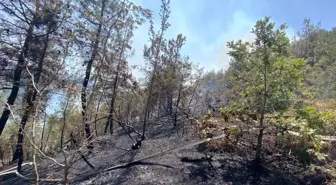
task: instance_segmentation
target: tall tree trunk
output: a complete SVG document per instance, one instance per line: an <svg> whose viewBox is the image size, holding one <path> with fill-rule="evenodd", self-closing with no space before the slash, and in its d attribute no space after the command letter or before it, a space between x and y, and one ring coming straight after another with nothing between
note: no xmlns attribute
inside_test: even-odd
<svg viewBox="0 0 336 185"><path fill-rule="evenodd" d="M113 87L113 94L110 103L110 107L108 119L106 123L104 132L106 135L108 127L110 128L109 132L111 133L109 134L113 134L113 125L114 121L113 114L115 110L115 101L117 96L117 92L119 76L120 65L121 61L120 62L119 60L117 67L117 72L114 80ZM119 59L121 60L121 58Z"/></svg>
<svg viewBox="0 0 336 185"><path fill-rule="evenodd" d="M268 60L266 57L264 60L264 86L263 103L261 109L261 113L260 124L259 122L260 129L257 142L255 158L255 162L254 160L256 166L260 166L261 162L261 155L262 145L263 135L264 127L263 129L264 123L264 117L266 105L267 99L267 66Z"/></svg>
<svg viewBox="0 0 336 185"><path fill-rule="evenodd" d="M24 114L21 121L19 130L18 134L18 138L16 148L13 157L13 161L19 160L18 161L18 169L17 167L18 172L21 172L21 170L23 159L23 141L24 137L23 132L25 128L27 122L29 118L29 116L31 112L34 107L34 103L33 102L36 98L37 92L35 93L33 92L35 91L30 89L27 98L27 106L24 112ZM31 86L30 88L32 88Z"/></svg>
<svg viewBox="0 0 336 185"><path fill-rule="evenodd" d="M16 147L16 149L13 156L13 161L16 161L18 158L18 172L21 172L21 167L23 160L23 148L22 150L23 145L23 141L24 137L23 132L25 128L27 122L31 113L34 108L34 106L38 93L36 85L39 83L43 67L45 55L48 47L50 30L48 30L46 41L43 48L42 54L38 63L37 70L36 68L36 73L34 74L28 89L28 93L26 102L27 104L24 114L21 121L18 136L18 141Z"/></svg>
<svg viewBox="0 0 336 185"><path fill-rule="evenodd" d="M113 93L110 104L110 108L109 113L108 120L107 120L104 132L106 135L108 126L109 126L110 130L110 134L113 134L113 125L114 121L113 114L115 111L115 101L117 97L118 84L119 78L119 71L121 70L122 56L123 52L124 54L124 48L125 50L126 43L123 43L122 47L119 54L119 60L117 66L117 72L114 80L113 87Z"/></svg>
<svg viewBox="0 0 336 185"><path fill-rule="evenodd" d="M126 124L129 125L130 114L131 110L131 106L133 99L133 97L131 97L128 103L125 118L126 116Z"/></svg>
<svg viewBox="0 0 336 185"><path fill-rule="evenodd" d="M170 83L171 88L168 92L168 108L169 112L168 112L171 118L173 118L174 115L174 120L175 120L175 115L173 113L173 95L176 89L175 87L177 86L175 86L176 80L176 66L175 66L178 60L177 54L174 58L175 58L175 63L173 63L173 70L172 68L173 74L173 78L172 82L174 83ZM175 125L175 121L174 121L174 125Z"/></svg>
<svg viewBox="0 0 336 185"><path fill-rule="evenodd" d="M87 139L88 137L89 142L88 149L91 150L93 149L93 145L90 141L92 139L91 135L90 126L88 122L87 121L86 110L87 112L87 106L86 91L89 79L90 79L91 71L92 66L95 59L97 55L98 51L99 42L102 28L103 21L103 17L104 13L106 0L103 0L100 14L100 18L97 33L96 31L95 39L93 43L93 50L91 56L91 57L87 63L86 71L84 80L83 81L82 91L81 95L82 107L82 117L84 125L84 129L86 136Z"/></svg>
<svg viewBox="0 0 336 185"><path fill-rule="evenodd" d="M182 82L181 82L179 90L177 99L176 103L176 107L180 106L179 105L179 103L181 98L181 94L183 87L183 86ZM174 115L174 123L173 121L174 128L177 124L177 114L178 110L177 107Z"/></svg>
<svg viewBox="0 0 336 185"><path fill-rule="evenodd" d="M143 126L143 130L141 138L141 140L143 140L145 139L145 135L147 120L149 118L151 102L153 87L154 84L157 67L157 65L158 61L154 61L153 72L153 73L150 79L149 90L149 91L145 107L144 117ZM159 39L160 43L159 41L157 52L154 60L158 60L159 53L160 51L160 47L163 35L163 31L162 31Z"/></svg>
<svg viewBox="0 0 336 185"><path fill-rule="evenodd" d="M148 91L149 91L147 99L145 106L144 116L143 125L143 129L142 133L141 140L145 140L145 135L147 120L151 111L150 108L152 105L152 99L153 87L155 82L155 78L157 70L157 66L160 59L160 54L161 48L164 32L169 26L167 23L167 19L168 19L167 15L169 14L169 5L168 7L169 2L163 1L162 2L162 6L161 23L161 27L160 34L154 36L154 31L152 30L153 26L153 22L151 22L151 27L150 32L152 32L152 34L153 38L151 38L152 42L152 46L154 49L153 58L149 59L155 64L153 64L153 68L152 75L149 82L150 82Z"/></svg>
<svg viewBox="0 0 336 185"><path fill-rule="evenodd" d="M114 86L113 93L113 95L110 102L110 107L108 119L106 123L104 132L106 135L108 127L110 128L109 130L110 134L113 134L113 115L115 108L115 102L117 90L116 91L117 87L117 84L119 76L117 72L117 74L115 78L113 86Z"/></svg>
<svg viewBox="0 0 336 185"><path fill-rule="evenodd" d="M27 33L22 50L21 51L18 56L18 61L14 71L14 76L12 89L10 94L7 100L7 104L9 104L4 107L0 120L0 137L2 133L5 127L5 126L10 114L10 107L8 107L8 105L10 106L14 105L16 99L19 91L21 78L22 72L26 65L25 58L27 56L30 44L31 44L33 36L34 26L32 22L30 23Z"/></svg>
<svg viewBox="0 0 336 185"><path fill-rule="evenodd" d="M156 70L156 66L154 66L153 73L150 81L149 92L146 104L144 116L143 126L143 130L141 138L141 140L144 140L145 138L145 133L146 129L147 119L149 116L149 112L150 112L149 108L151 103L151 99L153 86Z"/></svg>
<svg viewBox="0 0 336 185"><path fill-rule="evenodd" d="M173 91L176 90L172 88L168 93L168 101L167 99L168 103L167 101L168 107L168 113L171 118L173 117Z"/></svg>
<svg viewBox="0 0 336 185"><path fill-rule="evenodd" d="M97 124L98 110L99 112L100 105L103 95L103 93L101 93L99 98L97 108L96 106L96 111L94 123L95 125L94 124L95 128L95 133L98 138ZM104 89L105 85L105 83L102 88Z"/></svg>

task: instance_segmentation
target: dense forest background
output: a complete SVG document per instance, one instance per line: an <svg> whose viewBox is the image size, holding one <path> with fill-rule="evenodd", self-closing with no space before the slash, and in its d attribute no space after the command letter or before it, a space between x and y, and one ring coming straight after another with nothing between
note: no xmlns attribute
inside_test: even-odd
<svg viewBox="0 0 336 185"><path fill-rule="evenodd" d="M286 25L276 25L269 16L257 21L251 31L255 37L253 41L238 40L227 43L231 60L228 68L216 71L205 71L181 52L187 39L182 33L173 38L168 38L164 35L170 26L169 19L170 13L169 0L162 0L160 15L161 25L155 25L151 11L126 0L85 0L78 2L58 0L48 1L14 1L6 0L0 2L0 106L2 111L0 121L0 160L3 167L17 163L19 172L24 161L38 161L45 158L49 159L67 149L78 150L83 159L95 150L93 142L96 138L110 136L121 128L130 132L136 132L138 137L135 144L147 139L146 131L153 129L156 123L162 122L174 130L190 123L195 132L194 138L204 138L228 125L234 120L239 122L234 129L227 129L237 140L234 147L239 147L238 143L244 129L249 129L253 149L253 157L249 159L254 166L260 166L264 161L264 156L269 144L283 155L292 154L303 164L308 165L323 161L334 161L336 157L335 141L336 121L336 29L327 30L308 19L303 20L302 26L293 39L286 35ZM147 35L149 42L143 48L144 65L133 66L128 63L134 52L132 40L135 31L146 22L151 25ZM143 71L143 79L132 75L135 69ZM205 147L221 147L223 143L211 143Z"/></svg>

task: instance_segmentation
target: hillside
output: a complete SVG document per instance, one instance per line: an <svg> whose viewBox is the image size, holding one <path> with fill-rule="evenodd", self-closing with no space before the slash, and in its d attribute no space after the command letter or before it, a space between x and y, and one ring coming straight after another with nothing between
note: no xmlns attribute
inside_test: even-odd
<svg viewBox="0 0 336 185"><path fill-rule="evenodd" d="M241 155L242 150L252 150L248 147L242 147L236 148L229 145L218 144L217 140L209 141L216 145L216 150L210 146L201 147L197 145L191 147L184 146L193 143L191 138L195 130L189 125L185 125L185 133L183 138L181 125L175 128L163 123L154 127L148 134L149 139L144 141L140 149L125 151L131 146L133 142L121 128L115 135L96 138L94 142L95 149L92 154L88 155L87 159L95 165L95 169L90 169L81 158L76 158L76 162L68 169L70 184L171 184L286 184L294 185L299 184L322 184L322 182L336 183L336 174L332 172L336 167L336 163L331 163L327 165L319 165L315 167L307 168L303 166L293 158L290 157L275 161L270 153L266 160L274 162L266 163L263 170L258 172L249 162L246 158L252 159L254 155L248 155L248 151L246 155ZM56 182L43 182L43 179L56 180L61 178L64 174L64 170L48 160L43 160L38 163L38 167L40 171L41 184L53 184ZM182 146L186 148L164 154L124 167L115 169L105 172L100 172L120 164L128 163L156 153L176 148L178 146ZM29 184L32 182L12 174L1 175L1 180L2 184ZM26 177L33 178L33 170L30 166L26 166L22 174ZM55 159L62 162L62 154L56 154ZM230 125L242 124L233 120ZM241 144L247 146L250 144L245 140ZM269 153L275 152L275 150L267 149ZM219 133L220 127L213 131ZM138 134L132 133L133 138ZM252 136L244 136L248 138Z"/></svg>
<svg viewBox="0 0 336 185"><path fill-rule="evenodd" d="M267 2L263 0L248 1L206 1L150 0L49 0L43 1L5 0L0 2L0 123L0 184L221 184L310 184L335 184L336 172L336 29L330 15L335 14L333 3L300 2L283 3L290 0ZM311 7L325 10L318 13L310 11ZM323 19L326 25L320 23L318 19Z"/></svg>

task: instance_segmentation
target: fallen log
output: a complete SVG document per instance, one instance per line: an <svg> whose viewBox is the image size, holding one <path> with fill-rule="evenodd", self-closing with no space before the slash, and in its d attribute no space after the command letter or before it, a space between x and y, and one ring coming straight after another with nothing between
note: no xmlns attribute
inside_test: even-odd
<svg viewBox="0 0 336 185"><path fill-rule="evenodd" d="M330 136L318 135L316 136L321 137L322 141L330 141L328 142L332 141L336 141L336 136ZM286 131L290 134L296 136L300 136L300 133L299 132L291 131Z"/></svg>

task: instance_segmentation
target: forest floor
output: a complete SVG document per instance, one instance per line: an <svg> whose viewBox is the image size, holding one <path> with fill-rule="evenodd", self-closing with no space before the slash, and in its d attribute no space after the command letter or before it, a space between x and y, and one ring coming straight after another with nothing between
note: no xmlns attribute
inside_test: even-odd
<svg viewBox="0 0 336 185"><path fill-rule="evenodd" d="M265 149L266 157L264 158L271 162L264 164L262 169L255 170L249 162L253 159L254 151L246 147L249 143L250 138L243 139L239 147L235 148L225 147L214 150L204 144L180 150L146 160L141 163L132 166L112 170L85 177L83 175L98 171L123 163L132 161L157 152L162 151L182 145L196 139L190 126L185 126L183 138L182 135L182 128L179 126L173 128L171 124L151 125L151 130L147 132L147 138L142 144L141 149L125 151L134 143L127 134L120 130L113 135L99 137L95 139L94 144L95 148L93 153L88 156L88 160L95 165L95 169L92 169L79 159L73 164L69 170L69 178L78 177L82 176L69 184L115 184L134 185L183 184L187 185L202 184L274 184L278 185L283 184L293 185L302 184L310 184L314 185L323 184L336 184L336 182L333 178L333 173L336 173L336 162L329 161L328 163L306 167L297 162L294 157L285 159L278 156L270 149ZM49 160L41 160L38 166L41 178L62 178L64 173L62 168L52 164ZM0 177L0 184L31 184L32 182L19 178L14 174ZM28 165L22 174L27 177L32 177L33 171ZM63 162L62 154L55 155L56 160ZM50 183L44 182L40 184L61 184L60 182L56 183ZM133 132L131 136L137 136ZM210 155L213 157L205 157Z"/></svg>

